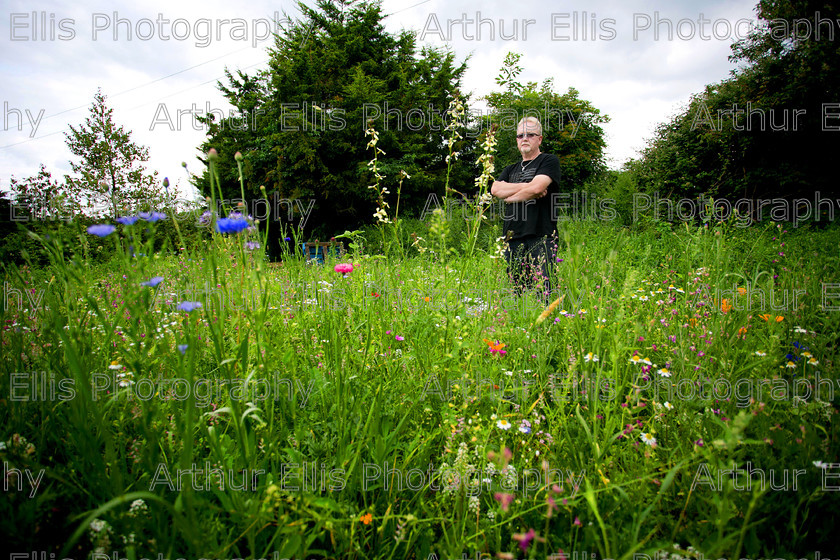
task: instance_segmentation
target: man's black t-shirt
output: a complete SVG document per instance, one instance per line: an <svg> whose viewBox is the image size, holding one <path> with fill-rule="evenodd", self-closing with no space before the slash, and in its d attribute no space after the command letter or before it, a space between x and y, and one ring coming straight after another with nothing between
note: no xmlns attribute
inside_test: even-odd
<svg viewBox="0 0 840 560"><path fill-rule="evenodd" d="M558 158L552 154L540 153L533 161L526 163L523 171L521 161L506 167L496 180L514 183L529 183L537 175L545 175L551 178L552 182L548 186L546 195L540 198L521 202L504 203L504 233L513 232L511 239L518 239L535 236L549 236L556 232L556 221L552 207L552 203L559 194L560 167Z"/></svg>

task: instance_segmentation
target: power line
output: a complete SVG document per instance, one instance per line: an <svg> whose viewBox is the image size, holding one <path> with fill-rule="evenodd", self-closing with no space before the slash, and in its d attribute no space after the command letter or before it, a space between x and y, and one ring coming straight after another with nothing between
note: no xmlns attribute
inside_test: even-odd
<svg viewBox="0 0 840 560"><path fill-rule="evenodd" d="M117 93L108 97L115 97L129 92L134 91L203 65L212 62L216 61L227 56L240 52L246 49L240 49L201 63L168 75L128 89ZM191 87L157 99L153 101L139 105L127 110L133 111L141 107L147 106L160 101L217 81L225 76L219 76ZM24 144L63 133L67 132L69 126L57 131L3 146L0 146L0 150ZM87 105L65 110L43 118L41 120L87 107ZM243 68L242 70L247 70L256 66L267 63L262 61Z"/></svg>
<svg viewBox="0 0 840 560"><path fill-rule="evenodd" d="M431 1L432 0L424 0L420 2L411 6L407 7L392 13L385 16L386 18L391 16L402 12Z"/></svg>

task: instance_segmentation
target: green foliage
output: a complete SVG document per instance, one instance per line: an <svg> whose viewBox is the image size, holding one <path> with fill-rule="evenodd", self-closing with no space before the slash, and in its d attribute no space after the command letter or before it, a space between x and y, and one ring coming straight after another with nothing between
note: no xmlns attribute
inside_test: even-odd
<svg viewBox="0 0 840 560"><path fill-rule="evenodd" d="M729 79L707 86L704 92L693 96L685 108L668 122L660 126L637 167L639 187L642 192L659 192L661 196L696 196L702 193L718 197L736 198L813 197L818 190L824 198L837 192L836 170L833 163L840 146L840 136L822 126L834 124L823 104L835 102L840 94L840 42L829 37L840 34L835 22L840 14L837 6L809 0L773 0L758 2L757 11L761 26L747 38L733 45L731 60L744 64Z"/></svg>
<svg viewBox="0 0 840 560"><path fill-rule="evenodd" d="M3 282L32 294L39 305L27 313L14 291L0 312L5 360L0 363L0 392L11 397L0 406L0 458L7 470L44 474L32 499L30 478L12 473L0 511L0 537L22 551L39 545L84 557L99 548L147 558L172 549L193 557L267 557L274 551L293 557L401 558L417 552L445 557L518 554L527 533L530 557L585 553L614 558L674 552L686 557L800 557L830 547L837 522L837 494L821 490L821 469L838 451L837 397L814 394L816 375L835 384L837 316L821 306L821 280L840 266L838 258L818 254L814 247L837 246L840 229L786 232L783 227L687 227L661 232L584 221L566 224L554 285L565 298L543 324L533 324L544 307L530 297L510 298L503 262L484 256L442 255L448 246L462 247L460 240L400 260L353 254L354 272L336 274L332 255L323 267L290 257L280 266L267 266L260 250L248 252L240 235L211 234L210 243L189 243L182 255L154 251L165 221L124 227L103 239L83 233L83 223L66 225L67 236L84 235L88 250L67 259L60 238L39 238L50 260L44 268L8 270ZM762 320L757 299L723 307L719 291L733 286L808 292L778 320ZM796 490L762 491L759 478L743 475L750 466L777 473L804 469ZM759 381L772 379L796 390L796 380L812 383L810 396L758 394ZM726 399L710 392L731 389L750 382L753 392ZM93 247L101 244L116 257L97 264ZM175 310L181 300L202 302L196 311ZM405 234L426 225L405 219ZM164 279L157 289L142 285L157 275ZM137 249L152 258L131 258L129 245ZM346 233L359 248L361 231ZM438 234L449 226L437 216Z"/></svg>

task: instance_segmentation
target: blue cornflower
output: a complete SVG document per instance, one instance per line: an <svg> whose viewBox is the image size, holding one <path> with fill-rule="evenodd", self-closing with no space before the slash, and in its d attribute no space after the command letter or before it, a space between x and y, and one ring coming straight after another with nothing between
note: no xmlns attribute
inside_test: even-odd
<svg viewBox="0 0 840 560"><path fill-rule="evenodd" d="M249 225L245 219L237 218L220 218L216 224L216 230L220 233L238 233L246 229Z"/></svg>
<svg viewBox="0 0 840 560"><path fill-rule="evenodd" d="M187 312L191 312L194 310L202 307L202 304L200 302L184 301L179 304L177 308L178 310L182 310Z"/></svg>
<svg viewBox="0 0 840 560"><path fill-rule="evenodd" d="M141 282L140 285L142 286L151 287L155 287L159 284L164 280L164 278L160 276L156 276L145 282Z"/></svg>
<svg viewBox="0 0 840 560"><path fill-rule="evenodd" d="M115 218L117 222L127 226L131 226L139 220L139 216L126 216L122 217Z"/></svg>
<svg viewBox="0 0 840 560"><path fill-rule="evenodd" d="M115 226L108 224L98 224L87 227L87 233L101 237L105 237L111 234L116 230Z"/></svg>
<svg viewBox="0 0 840 560"><path fill-rule="evenodd" d="M157 212L142 212L138 214L140 218L151 223L153 223L159 220L165 220L167 216L163 213Z"/></svg>
<svg viewBox="0 0 840 560"><path fill-rule="evenodd" d="M188 345L186 344L180 344L182 345L178 345L177 347L181 354L184 355L188 347Z"/></svg>

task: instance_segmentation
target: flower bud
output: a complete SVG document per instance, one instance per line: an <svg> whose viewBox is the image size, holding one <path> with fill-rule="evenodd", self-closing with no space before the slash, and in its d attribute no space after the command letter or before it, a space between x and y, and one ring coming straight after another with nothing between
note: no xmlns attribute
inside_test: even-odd
<svg viewBox="0 0 840 560"><path fill-rule="evenodd" d="M168 188L170 184L168 177L165 177L162 183L165 188Z"/></svg>
<svg viewBox="0 0 840 560"><path fill-rule="evenodd" d="M210 160L214 160L218 158L218 153L216 149L215 148L211 148L208 152L207 156L209 161Z"/></svg>
<svg viewBox="0 0 840 560"><path fill-rule="evenodd" d="M243 159L241 152L237 151L235 154L234 158L237 162L241 162Z"/></svg>

